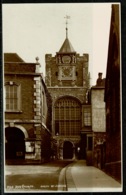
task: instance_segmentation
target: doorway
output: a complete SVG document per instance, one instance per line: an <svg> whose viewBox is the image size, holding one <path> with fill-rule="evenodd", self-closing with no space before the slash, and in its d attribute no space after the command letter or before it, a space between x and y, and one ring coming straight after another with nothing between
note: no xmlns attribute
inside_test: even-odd
<svg viewBox="0 0 126 195"><path fill-rule="evenodd" d="M19 129L14 127L9 127L5 129L5 135L6 139L5 144L5 155L6 159L24 159L25 155L25 140L24 142L25 137L23 132Z"/></svg>
<svg viewBox="0 0 126 195"><path fill-rule="evenodd" d="M73 144L69 141L65 141L63 147L63 159L72 159L73 157Z"/></svg>
<svg viewBox="0 0 126 195"><path fill-rule="evenodd" d="M80 147L80 154L79 158L82 159L86 159L86 155L87 141L87 135L85 134L81 134Z"/></svg>

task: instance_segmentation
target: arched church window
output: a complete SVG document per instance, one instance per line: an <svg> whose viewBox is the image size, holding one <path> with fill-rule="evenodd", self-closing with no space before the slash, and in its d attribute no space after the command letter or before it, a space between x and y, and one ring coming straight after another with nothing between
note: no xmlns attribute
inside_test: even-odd
<svg viewBox="0 0 126 195"><path fill-rule="evenodd" d="M65 97L60 99L56 102L54 110L55 130L55 134L58 135L69 136L74 135L78 135L80 134L81 126L81 106L80 102L72 97Z"/></svg>

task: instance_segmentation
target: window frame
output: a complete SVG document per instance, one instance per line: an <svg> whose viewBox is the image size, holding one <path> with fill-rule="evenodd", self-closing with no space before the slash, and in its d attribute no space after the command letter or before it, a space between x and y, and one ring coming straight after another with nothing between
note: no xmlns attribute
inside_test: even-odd
<svg viewBox="0 0 126 195"><path fill-rule="evenodd" d="M22 112L21 109L21 84L17 84L16 82L10 81L8 82L6 82L4 86L4 95L5 99L4 97L5 103L4 107L5 105L5 112ZM11 92L10 87L14 86L12 87L16 86L17 87L16 91L17 101L17 105L15 109L14 107L14 103L15 103L14 96L14 92L13 90L12 95L13 97L11 98L9 97L7 98L7 88L6 90L7 85L9 87L9 91L10 89L9 94L10 97L10 92L10 90ZM7 108L7 99L9 100L9 101L12 100L13 102L11 103L9 102L9 104L8 102L9 108ZM12 105L13 108L11 108L11 104Z"/></svg>
<svg viewBox="0 0 126 195"><path fill-rule="evenodd" d="M90 107L88 106L89 107L84 107L83 114L83 118L84 126L87 127L91 127L92 125L92 118L91 105Z"/></svg>
<svg viewBox="0 0 126 195"><path fill-rule="evenodd" d="M76 99L72 97L63 97L56 101L54 108L54 126L55 136L57 133L61 136L78 136L80 135L81 127L82 119L81 114L82 108L80 102ZM80 129L80 130L76 130L76 129ZM71 111L75 110L74 111L74 112ZM72 128L73 127L75 128Z"/></svg>

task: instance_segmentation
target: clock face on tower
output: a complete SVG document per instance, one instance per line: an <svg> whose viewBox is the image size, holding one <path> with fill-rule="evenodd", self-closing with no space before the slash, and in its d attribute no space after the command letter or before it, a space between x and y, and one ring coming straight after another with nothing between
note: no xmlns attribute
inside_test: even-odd
<svg viewBox="0 0 126 195"><path fill-rule="evenodd" d="M73 75L73 68L71 67L62 67L62 77L72 77Z"/></svg>
<svg viewBox="0 0 126 195"><path fill-rule="evenodd" d="M58 80L61 80L59 81L64 80L76 80L75 71L75 66L60 66L59 69Z"/></svg>

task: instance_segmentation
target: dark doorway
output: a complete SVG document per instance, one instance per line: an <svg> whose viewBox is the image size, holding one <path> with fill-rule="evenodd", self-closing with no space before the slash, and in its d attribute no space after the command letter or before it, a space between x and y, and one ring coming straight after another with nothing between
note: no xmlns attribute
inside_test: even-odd
<svg viewBox="0 0 126 195"><path fill-rule="evenodd" d="M86 134L81 134L80 147L80 159L86 159L86 152L87 142L87 138Z"/></svg>
<svg viewBox="0 0 126 195"><path fill-rule="evenodd" d="M24 138L25 138L24 134L20 129L13 127L9 127L5 129L5 136L6 138L5 145L6 143L5 148L5 155L6 159L23 159L25 156L25 143Z"/></svg>
<svg viewBox="0 0 126 195"><path fill-rule="evenodd" d="M63 159L72 159L73 157L73 144L71 142L67 141L64 142L63 151Z"/></svg>

